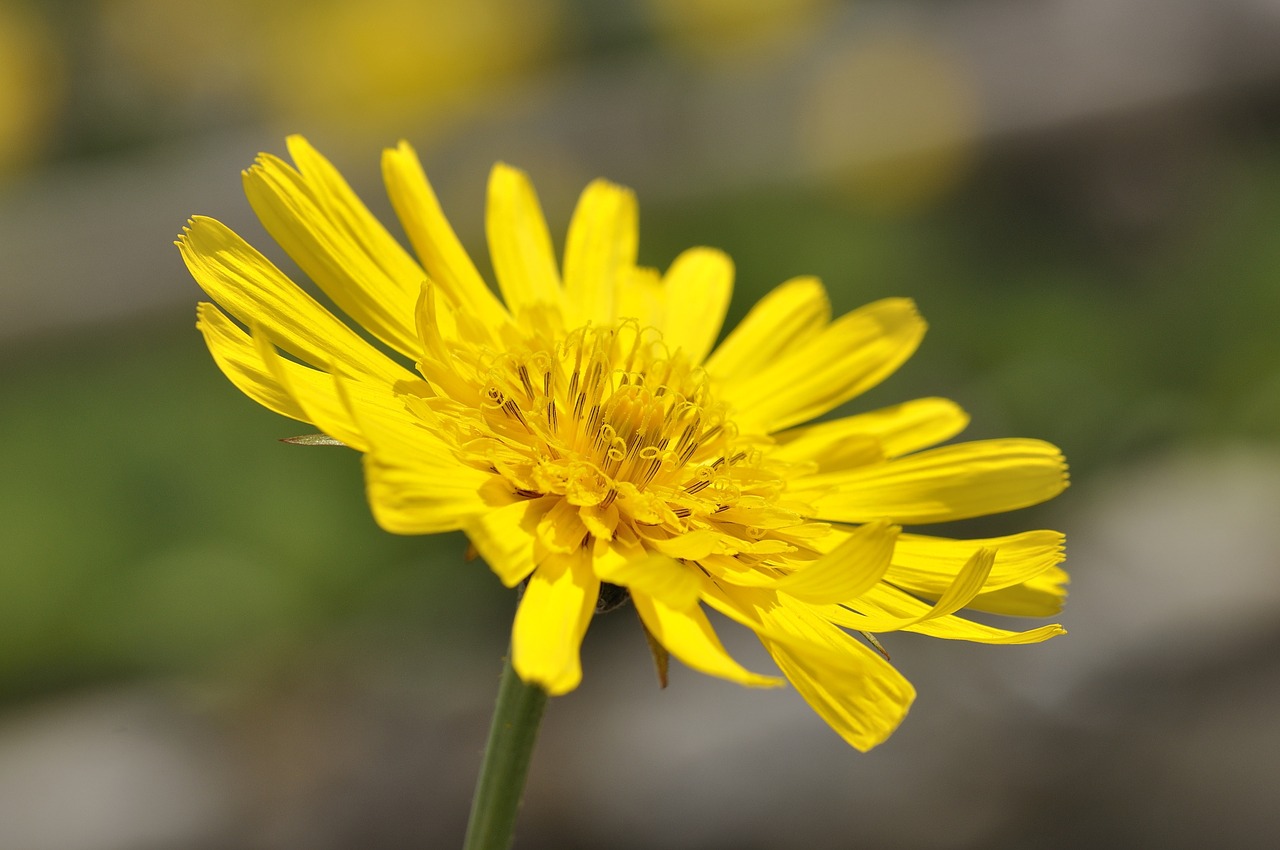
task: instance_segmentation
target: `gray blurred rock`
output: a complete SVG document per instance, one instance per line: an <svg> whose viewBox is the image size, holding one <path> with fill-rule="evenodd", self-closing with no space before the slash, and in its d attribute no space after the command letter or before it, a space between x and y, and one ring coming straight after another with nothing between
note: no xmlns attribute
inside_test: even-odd
<svg viewBox="0 0 1280 850"><path fill-rule="evenodd" d="M8 850L152 850L219 847L238 805L235 782L212 728L156 690L121 691L30 706L23 714L8 717L0 728L0 846Z"/></svg>

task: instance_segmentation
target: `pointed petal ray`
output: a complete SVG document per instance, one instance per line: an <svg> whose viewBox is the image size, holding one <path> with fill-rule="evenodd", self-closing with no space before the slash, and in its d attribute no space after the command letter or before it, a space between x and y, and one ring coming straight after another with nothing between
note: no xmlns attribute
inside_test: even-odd
<svg viewBox="0 0 1280 850"><path fill-rule="evenodd" d="M382 165L389 196L411 242L422 261L432 282L443 290L453 302L474 314L482 327L500 328L511 320L509 314L481 277L447 219L412 147L402 140L397 148L384 151Z"/></svg>
<svg viewBox="0 0 1280 850"><path fill-rule="evenodd" d="M845 602L855 598L880 580L888 569L900 528L883 523L870 523L854 531L845 542L810 565L781 579L777 584L777 589L805 601L819 603Z"/></svg>
<svg viewBox="0 0 1280 850"><path fill-rule="evenodd" d="M703 599L726 616L754 630L782 671L816 712L853 747L865 752L885 740L900 724L915 697L914 687L881 657L820 616L803 603L784 605L780 596L767 591L722 588L708 584Z"/></svg>
<svg viewBox="0 0 1280 850"><path fill-rule="evenodd" d="M508 309L519 318L522 311L539 304L551 305L562 312L563 306L560 279L549 233L537 196L527 176L522 172L504 164L497 164L491 172L486 219L486 230L495 272Z"/></svg>
<svg viewBox="0 0 1280 850"><path fill-rule="evenodd" d="M663 338L670 349L684 351L694 364L702 362L711 350L721 329L730 302L735 268L731 259L721 251L705 248L692 248L678 256L662 279L663 293L667 306Z"/></svg>
<svg viewBox="0 0 1280 850"><path fill-rule="evenodd" d="M830 320L830 305L825 290L816 278L798 277L781 284L758 302L707 359L705 366L709 374L727 383L734 381L747 382L763 368L794 347L813 338Z"/></svg>
<svg viewBox="0 0 1280 850"><path fill-rule="evenodd" d="M362 204L335 169L299 136L290 137L290 151L301 170L296 170L280 158L265 154L242 176L246 195L265 228L314 282L354 321L403 354L412 355L415 345L409 311L425 273Z"/></svg>
<svg viewBox="0 0 1280 850"><path fill-rule="evenodd" d="M925 325L909 299L885 299L845 314L802 345L792 347L758 373L726 380L723 398L735 407L737 425L771 432L804 422L823 414L878 384L914 353L924 335Z"/></svg>
<svg viewBox="0 0 1280 850"><path fill-rule="evenodd" d="M534 500L520 501L480 513L464 521L462 526L472 544L493 571L507 587L515 587L539 565L535 554L534 533L538 522L555 501L552 497Z"/></svg>
<svg viewBox="0 0 1280 850"><path fill-rule="evenodd" d="M635 196L630 190L602 180L595 180L582 194L570 224L565 250L564 273L565 316L567 325L574 328L583 324L606 325L615 319L613 297L619 282L627 279L635 267L638 239L638 214Z"/></svg>
<svg viewBox="0 0 1280 850"><path fill-rule="evenodd" d="M203 335L216 364L234 385L253 400L277 413L302 422L309 422L307 416L285 387L280 384L262 359L250 336L232 322L214 304L203 302L197 305L197 327Z"/></svg>
<svg viewBox="0 0 1280 850"><path fill-rule="evenodd" d="M190 272L206 293L234 318L246 324L252 323L263 327L278 346L319 369L339 361L352 370L381 378L390 383L412 376L342 323L302 290L261 254L223 224L212 219L198 216L192 218L177 244Z"/></svg>
<svg viewBox="0 0 1280 850"><path fill-rule="evenodd" d="M844 522L862 522L882 518L905 524L944 522L1004 512L1033 505L1058 495L1067 485L1066 463L1057 447L1039 440L1003 439L944 446L871 466L794 481L797 499L810 499L819 518Z"/></svg>
<svg viewBox="0 0 1280 850"><path fill-rule="evenodd" d="M781 444L775 455L790 460L811 460L821 463L824 472L838 467L829 460L847 441L870 438L875 440L885 458L893 458L940 443L960 433L968 423L968 417L954 402L939 398L925 398L871 412L779 432L773 436Z"/></svg>
<svg viewBox="0 0 1280 850"><path fill-rule="evenodd" d="M594 610L600 583L592 572L584 550L568 555L552 554L531 575L515 618L512 637L512 661L517 674L526 682L541 686L550 696L559 696L575 689L581 680L580 646Z"/></svg>

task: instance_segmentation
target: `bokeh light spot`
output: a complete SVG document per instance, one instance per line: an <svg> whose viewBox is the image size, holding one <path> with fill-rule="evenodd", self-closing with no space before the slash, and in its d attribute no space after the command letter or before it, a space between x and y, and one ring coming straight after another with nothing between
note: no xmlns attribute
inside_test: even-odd
<svg viewBox="0 0 1280 850"><path fill-rule="evenodd" d="M968 172L974 156L979 122L979 94L967 66L940 47L919 37L892 35L848 45L823 66L810 89L800 128L800 151L813 169L832 178L836 187L868 210L889 213L910 212L932 204L956 187Z"/></svg>

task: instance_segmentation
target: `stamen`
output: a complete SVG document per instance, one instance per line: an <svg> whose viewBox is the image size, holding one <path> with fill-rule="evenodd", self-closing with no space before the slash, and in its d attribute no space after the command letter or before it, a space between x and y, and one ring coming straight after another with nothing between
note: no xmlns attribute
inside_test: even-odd
<svg viewBox="0 0 1280 850"><path fill-rule="evenodd" d="M534 402L534 390L530 378L529 371L525 365L522 363L517 366L517 372L520 380L525 390L528 401Z"/></svg>
<svg viewBox="0 0 1280 850"><path fill-rule="evenodd" d="M514 400L508 398L503 402L502 407L503 411L516 420L528 430L532 431L528 423L519 407Z"/></svg>
<svg viewBox="0 0 1280 850"><path fill-rule="evenodd" d="M586 425L586 429L588 433L595 432L600 430L603 418L601 408L599 404L593 404L590 413L587 418ZM610 427L611 432L616 433L611 426Z"/></svg>
<svg viewBox="0 0 1280 850"><path fill-rule="evenodd" d="M681 466L687 465L696 451L699 447L699 443L695 440L689 442L679 456L679 462Z"/></svg>

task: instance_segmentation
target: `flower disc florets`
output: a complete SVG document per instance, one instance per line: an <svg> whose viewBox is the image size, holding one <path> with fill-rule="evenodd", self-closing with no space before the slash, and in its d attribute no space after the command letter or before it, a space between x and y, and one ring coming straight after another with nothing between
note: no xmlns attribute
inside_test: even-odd
<svg viewBox="0 0 1280 850"><path fill-rule="evenodd" d="M463 397L425 401L440 436L456 447L460 461L502 477L520 499L555 499L538 524L539 541L553 551L570 552L588 545L592 539L678 552L687 558L736 557L738 567L765 555L797 551L778 529L802 524L801 505L780 505L787 463L767 464L764 450L772 441L764 435L742 435L715 394L714 381L680 350L670 351L659 330L628 319L609 327L585 326L561 333L531 334L514 340L504 352L459 343L448 348L448 361L423 364L426 375L450 368L455 392ZM693 530L705 532L696 539L686 537Z"/></svg>

